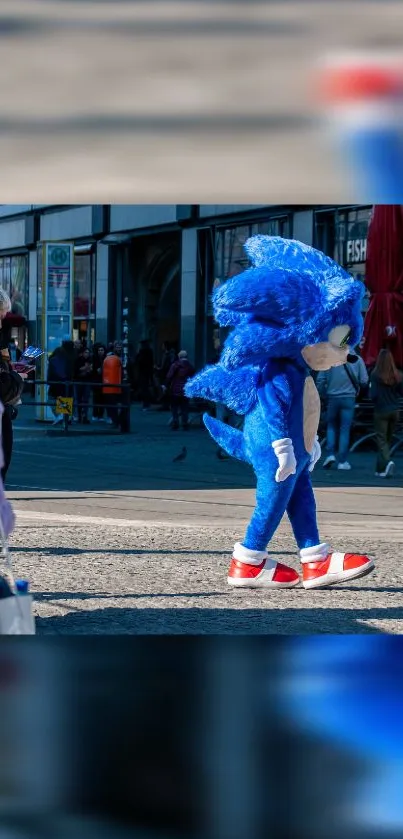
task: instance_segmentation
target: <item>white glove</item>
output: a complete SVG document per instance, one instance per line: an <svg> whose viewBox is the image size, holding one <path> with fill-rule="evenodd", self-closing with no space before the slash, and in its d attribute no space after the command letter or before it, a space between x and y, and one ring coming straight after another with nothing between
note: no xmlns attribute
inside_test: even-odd
<svg viewBox="0 0 403 839"><path fill-rule="evenodd" d="M296 461L292 441L290 438L286 438L275 441L271 444L277 457L279 464L275 477L276 482L281 482L285 480L291 475L296 473Z"/></svg>
<svg viewBox="0 0 403 839"><path fill-rule="evenodd" d="M312 472L316 464L319 460L321 456L321 447L317 436L316 438L313 449L311 455L310 463L309 467L309 471Z"/></svg>

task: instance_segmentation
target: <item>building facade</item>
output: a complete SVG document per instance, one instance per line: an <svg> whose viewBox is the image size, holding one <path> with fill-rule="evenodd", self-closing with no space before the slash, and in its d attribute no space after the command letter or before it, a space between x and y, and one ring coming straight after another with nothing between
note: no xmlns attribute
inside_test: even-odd
<svg viewBox="0 0 403 839"><path fill-rule="evenodd" d="M8 321L12 334L20 344L40 342L43 292L43 244L71 242L73 249L71 337L106 342L122 337L124 310L128 310L129 342L134 353L140 340L148 337L157 356L163 341L186 348L198 367L214 359L225 336L214 322L211 305L213 289L246 266L243 244L250 235L261 233L295 238L318 247L337 260L364 284L367 233L372 206L184 205L0 205L0 285L9 292L12 302L12 312Z"/></svg>

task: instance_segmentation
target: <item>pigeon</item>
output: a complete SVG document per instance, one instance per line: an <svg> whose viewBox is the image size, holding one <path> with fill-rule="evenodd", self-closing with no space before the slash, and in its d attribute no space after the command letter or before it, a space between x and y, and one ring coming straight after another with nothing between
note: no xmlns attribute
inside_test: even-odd
<svg viewBox="0 0 403 839"><path fill-rule="evenodd" d="M177 462L182 461L186 458L187 454L187 450L186 447L183 447L182 451L175 457L173 458L173 462Z"/></svg>

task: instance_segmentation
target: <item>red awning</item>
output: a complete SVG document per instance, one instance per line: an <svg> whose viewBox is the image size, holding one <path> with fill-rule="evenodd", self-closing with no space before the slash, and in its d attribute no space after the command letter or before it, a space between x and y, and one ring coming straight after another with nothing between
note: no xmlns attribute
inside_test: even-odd
<svg viewBox="0 0 403 839"><path fill-rule="evenodd" d="M366 268L366 284L371 296L368 310L365 318L364 341L362 356L365 363L370 366L375 363L380 349L387 346L391 349L397 366L403 370L403 207L399 205L376 205L374 209L368 233Z"/></svg>

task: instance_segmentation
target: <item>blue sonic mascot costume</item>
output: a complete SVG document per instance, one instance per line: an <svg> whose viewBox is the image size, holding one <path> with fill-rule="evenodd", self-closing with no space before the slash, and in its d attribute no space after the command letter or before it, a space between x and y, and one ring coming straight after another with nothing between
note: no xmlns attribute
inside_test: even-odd
<svg viewBox="0 0 403 839"><path fill-rule="evenodd" d="M286 511L299 549L302 566L302 583L305 588L319 588L364 576L373 569L373 560L367 556L337 552L320 540L316 517L316 507L310 474L321 455L317 434L320 415L320 399L310 371L326 370L353 359L352 350L360 341L363 325L361 313L362 285L324 254L298 241L259 235L248 240L245 246L252 267L229 280L215 291L213 301L216 321L221 325L233 327L226 341L218 364L206 368L187 383L186 393L224 404L244 417L243 431L235 429L208 415L204 416L205 425L218 445L231 455L252 465L257 477L256 506L242 543L236 543L227 581L231 586L278 589L299 585L300 577L295 570L268 557L267 547Z"/></svg>

